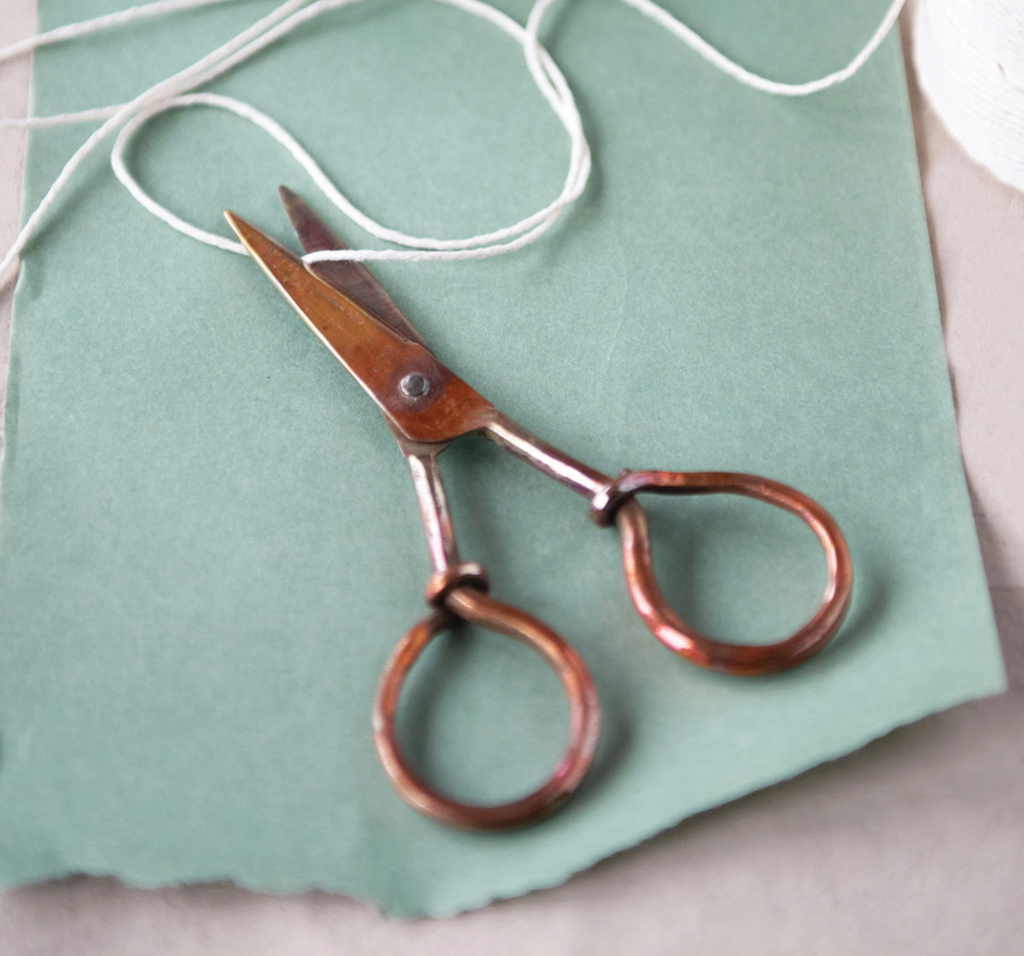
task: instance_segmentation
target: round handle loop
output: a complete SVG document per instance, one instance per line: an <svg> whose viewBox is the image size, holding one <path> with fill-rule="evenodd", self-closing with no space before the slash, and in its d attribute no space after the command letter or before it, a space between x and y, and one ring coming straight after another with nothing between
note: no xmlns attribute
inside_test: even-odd
<svg viewBox="0 0 1024 956"><path fill-rule="evenodd" d="M789 486L754 475L723 472L699 472L625 471L593 502L591 515L598 524L616 523L622 536L623 558L627 583L633 603L649 629L670 649L701 666L735 675L747 676L768 674L792 668L820 652L837 632L849 608L852 590L852 564L846 540L835 521L821 505ZM684 495L705 494L734 494L753 498L793 513L806 523L816 534L826 554L828 577L822 603L812 618L795 633L783 641L768 645L731 644L713 639L688 626L666 603L655 578L647 519L635 495L641 492Z"/></svg>
<svg viewBox="0 0 1024 956"><path fill-rule="evenodd" d="M456 586L443 595L444 605L411 628L394 649L383 672L374 705L373 720L375 744L385 770L396 791L410 806L441 822L470 829L490 830L508 828L535 822L559 808L580 785L591 764L599 735L600 707L591 676L577 653L549 627L526 613L492 599L473 586ZM569 743L563 757L547 782L530 794L514 802L490 807L459 803L432 789L409 768L401 753L394 724L403 683L416 660L434 637L462 622L473 623L520 641L540 655L559 676L570 705Z"/></svg>

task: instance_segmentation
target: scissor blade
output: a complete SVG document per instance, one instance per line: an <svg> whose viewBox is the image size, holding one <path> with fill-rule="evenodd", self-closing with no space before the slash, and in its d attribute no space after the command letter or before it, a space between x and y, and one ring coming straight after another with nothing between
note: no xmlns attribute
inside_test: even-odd
<svg viewBox="0 0 1024 956"><path fill-rule="evenodd" d="M228 211L224 215L249 252L293 308L374 400L400 438L415 443L442 443L485 427L495 415L493 406L438 361L427 348L405 338L348 295L309 271L301 259L241 218Z"/></svg>
<svg viewBox="0 0 1024 956"><path fill-rule="evenodd" d="M356 301L402 335L428 348L413 326L370 272L362 263L342 261L326 261L308 265L309 269ZM279 194L305 253L329 250L342 250L348 248L310 208L299 196L285 186L279 186Z"/></svg>

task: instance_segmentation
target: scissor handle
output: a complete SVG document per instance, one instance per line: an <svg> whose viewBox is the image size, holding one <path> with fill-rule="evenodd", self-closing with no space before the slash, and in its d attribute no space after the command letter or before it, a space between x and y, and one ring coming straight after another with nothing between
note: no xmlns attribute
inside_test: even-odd
<svg viewBox="0 0 1024 956"><path fill-rule="evenodd" d="M542 622L524 612L488 597L477 582L476 586L462 584L437 596L439 608L411 628L396 646L383 671L374 706L373 719L375 743L381 762L396 791L410 806L443 823L471 829L490 830L514 827L537 821L559 808L581 783L590 766L599 734L600 708L593 682L581 658L560 636ZM570 705L569 743L561 761L547 782L529 795L505 805L482 806L459 803L435 791L411 770L402 755L394 724L401 690L410 669L434 636L467 621L517 640L534 650L551 666L561 681Z"/></svg>
<svg viewBox="0 0 1024 956"><path fill-rule="evenodd" d="M600 525L614 520L622 536L623 559L628 587L636 610L656 637L672 650L699 665L735 675L760 675L786 670L807 660L825 647L838 630L848 610L852 591L852 564L846 540L835 521L821 505L795 489L769 479L744 473L700 472L625 471L593 502L592 515ZM791 637L770 645L732 644L712 639L686 624L667 604L655 578L647 519L635 495L641 492L687 495L702 494L734 494L753 498L795 514L815 532L826 554L828 577L822 603L812 618Z"/></svg>

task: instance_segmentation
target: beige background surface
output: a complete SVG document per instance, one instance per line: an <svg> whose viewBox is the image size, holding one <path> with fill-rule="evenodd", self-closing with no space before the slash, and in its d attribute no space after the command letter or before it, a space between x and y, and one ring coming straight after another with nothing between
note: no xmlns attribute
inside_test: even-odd
<svg viewBox="0 0 1024 956"><path fill-rule="evenodd" d="M115 881L82 877L0 893L0 953L16 956L148 954L404 954L651 954L906 954L1000 956L1024 952L1024 439L1024 197L970 163L910 82L919 154L964 459L1011 687L1004 697L968 704L895 732L851 756L688 822L553 889L447 921L388 922L362 903L321 893L273 898L224 885L146 891L127 888ZM23 162L23 135L0 129L0 246L7 247L17 232ZM28 99L28 61L0 65L0 116L24 116ZM34 30L35 0L0 0L0 47ZM0 336L6 344L12 290L0 288Z"/></svg>

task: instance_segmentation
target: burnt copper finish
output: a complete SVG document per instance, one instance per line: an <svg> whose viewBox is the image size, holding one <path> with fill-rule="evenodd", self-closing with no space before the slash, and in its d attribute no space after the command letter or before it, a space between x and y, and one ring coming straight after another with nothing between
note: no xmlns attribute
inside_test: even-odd
<svg viewBox="0 0 1024 956"><path fill-rule="evenodd" d="M289 303L374 400L392 426L411 442L442 443L484 427L494 412L493 406L446 368L425 347L403 337L353 299L308 270L299 258L238 216L229 212L224 215L248 250ZM408 398L401 390L400 381L411 372L421 374L429 384L429 391L421 398Z"/></svg>
<svg viewBox="0 0 1024 956"><path fill-rule="evenodd" d="M454 438L477 432L587 499L592 517L599 525L617 524L622 536L624 565L631 598L647 626L669 648L697 664L736 675L766 674L795 666L821 650L836 633L849 606L852 584L851 557L840 529L822 506L786 485L748 474L624 471L616 480L562 453L511 421L437 360L408 321L364 267L342 262L307 267L301 260L242 219L225 214L245 246L297 312L379 406L409 466L424 527L433 572L425 596L436 610L402 637L384 669L374 708L374 733L379 756L395 789L409 805L442 822L469 828L495 829L526 824L553 812L581 784L593 757L601 715L592 680L580 658L555 632L528 614L487 597L487 578L482 566L461 561L437 458ZM568 749L549 781L533 793L506 805L486 807L462 805L429 788L404 762L395 731L395 717L404 680L430 639L464 620L522 641L543 657L558 674L569 699L571 714ZM654 576L647 522L636 495L641 492L682 495L724 493L748 496L795 513L815 531L827 555L828 580L823 601L813 618L794 635L773 645L739 645L716 641L687 626L666 604ZM296 195L282 191L288 211L306 251L344 247Z"/></svg>
<svg viewBox="0 0 1024 956"><path fill-rule="evenodd" d="M595 689L586 667L573 649L549 627L522 611L493 600L474 588L461 586L449 592L445 605L410 629L395 648L383 672L374 705L373 720L375 744L385 770L397 792L412 807L443 823L470 829L493 830L533 823L558 809L578 787L590 766L599 735L600 712ZM563 757L548 780L539 789L515 801L495 806L481 806L459 803L434 790L413 772L402 756L394 723L404 679L425 647L439 634L462 621L470 622L522 642L541 656L560 678L570 706L569 742Z"/></svg>
<svg viewBox="0 0 1024 956"><path fill-rule="evenodd" d="M481 565L474 562L456 564L432 575L425 589L424 596L427 604L432 607L443 607L449 595L454 589L469 586L485 593L489 592L489 580L486 572Z"/></svg>
<svg viewBox="0 0 1024 956"><path fill-rule="evenodd" d="M530 434L498 412L484 433L502 447L591 500L590 516L600 527L615 521L622 535L624 563L628 587L635 607L649 629L669 648L699 665L736 675L755 676L781 671L800 664L824 648L838 630L848 610L852 592L852 564L847 544L836 522L822 506L791 487L769 479L740 473L696 472L624 471L615 481L560 452ZM687 495L700 494L736 494L756 499L794 513L812 528L825 551L828 577L822 602L815 614L798 632L783 641L768 645L732 644L714 640L687 626L666 604L654 575L646 516L634 496L641 492Z"/></svg>
<svg viewBox="0 0 1024 956"><path fill-rule="evenodd" d="M761 675L785 670L805 661L823 649L837 632L848 610L852 589L852 564L845 538L828 512L811 499L791 487L757 476L739 473L681 473L648 471L624 473L616 483L609 498L614 504L614 518L622 537L623 559L628 587L635 607L650 630L670 649L702 666L736 675ZM650 540L645 513L632 495L642 491L664 494L734 494L753 498L788 511L799 517L815 532L826 554L827 580L823 601L812 619L788 639L769 645L738 645L714 640L685 624L665 602L654 575Z"/></svg>

